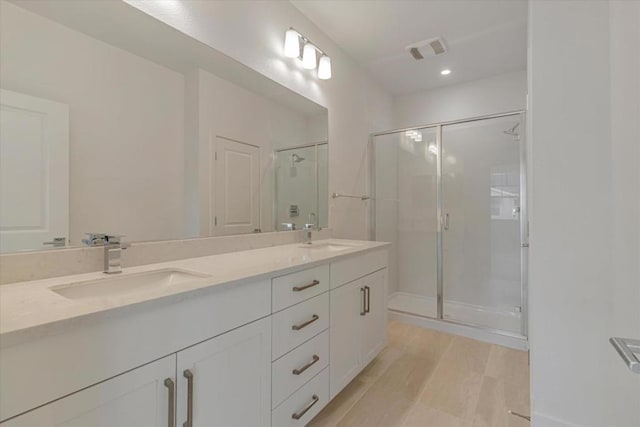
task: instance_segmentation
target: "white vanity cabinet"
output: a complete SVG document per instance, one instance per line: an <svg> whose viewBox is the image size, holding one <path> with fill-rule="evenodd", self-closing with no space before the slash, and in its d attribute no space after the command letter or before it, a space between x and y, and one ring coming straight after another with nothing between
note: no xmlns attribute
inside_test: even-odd
<svg viewBox="0 0 640 427"><path fill-rule="evenodd" d="M96 427L100 426L173 427L175 386L175 371L176 355L171 355L138 368L41 407L3 423L2 427Z"/></svg>
<svg viewBox="0 0 640 427"><path fill-rule="evenodd" d="M265 427L304 426L378 354L386 342L387 250L378 249L339 257L306 267L302 264L291 272L207 287L173 301L159 301L75 322L50 333L0 348L0 427Z"/></svg>
<svg viewBox="0 0 640 427"><path fill-rule="evenodd" d="M179 352L177 356L177 418L179 427L184 421L186 427L244 427L248 426L265 427L270 426L271 412L271 326L270 319L266 318L242 327Z"/></svg>
<svg viewBox="0 0 640 427"><path fill-rule="evenodd" d="M386 252L378 254L374 252L351 260L345 260L332 269L332 288L330 294L331 319L330 350L330 397L332 398L344 388L380 351L386 345L386 313L387 283Z"/></svg>

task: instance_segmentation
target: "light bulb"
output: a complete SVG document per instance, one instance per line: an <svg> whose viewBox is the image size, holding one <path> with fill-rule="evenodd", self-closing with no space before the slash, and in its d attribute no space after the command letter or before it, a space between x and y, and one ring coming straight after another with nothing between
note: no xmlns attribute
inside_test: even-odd
<svg viewBox="0 0 640 427"><path fill-rule="evenodd" d="M285 57L292 58L296 58L300 56L300 49L299 36L296 30L290 29L286 31L285 37L284 52Z"/></svg>
<svg viewBox="0 0 640 427"><path fill-rule="evenodd" d="M330 57L326 55L322 55L319 60L318 73L318 78L324 80L332 78L331 61Z"/></svg>
<svg viewBox="0 0 640 427"><path fill-rule="evenodd" d="M316 69L316 47L312 44L307 42L304 46L303 53L302 64L303 68L308 69Z"/></svg>
<svg viewBox="0 0 640 427"><path fill-rule="evenodd" d="M447 75L451 74L451 70L449 69L445 69L441 70L440 74L443 75Z"/></svg>

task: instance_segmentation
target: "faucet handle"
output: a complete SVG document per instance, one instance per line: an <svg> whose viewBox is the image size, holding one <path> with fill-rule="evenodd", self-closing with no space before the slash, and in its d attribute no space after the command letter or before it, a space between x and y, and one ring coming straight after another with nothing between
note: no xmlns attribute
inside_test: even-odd
<svg viewBox="0 0 640 427"><path fill-rule="evenodd" d="M99 246L104 244L106 240L107 236L105 233L85 233L88 237L84 239L82 239L82 242L89 246Z"/></svg>
<svg viewBox="0 0 640 427"><path fill-rule="evenodd" d="M114 235L103 233L84 233L88 236L86 239L82 239L82 242L89 246L99 246L111 244L121 244L121 239L125 235Z"/></svg>

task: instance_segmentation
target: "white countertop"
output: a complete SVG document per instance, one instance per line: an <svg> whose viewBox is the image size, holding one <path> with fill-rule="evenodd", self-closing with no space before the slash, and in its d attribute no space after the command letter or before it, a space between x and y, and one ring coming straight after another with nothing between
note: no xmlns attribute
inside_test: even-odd
<svg viewBox="0 0 640 427"><path fill-rule="evenodd" d="M340 251L333 251L328 248L309 248L299 243L245 251L126 268L117 277L154 270L174 268L210 276L206 278L133 294L100 298L75 300L66 298L52 291L51 287L109 277L99 272L4 285L0 286L0 348L7 347L21 341L52 333L75 322L98 316L113 314L124 309L137 309L142 305L177 301L220 285L251 281L277 276L347 256L385 247L390 243L380 242L331 239L313 242L353 245Z"/></svg>

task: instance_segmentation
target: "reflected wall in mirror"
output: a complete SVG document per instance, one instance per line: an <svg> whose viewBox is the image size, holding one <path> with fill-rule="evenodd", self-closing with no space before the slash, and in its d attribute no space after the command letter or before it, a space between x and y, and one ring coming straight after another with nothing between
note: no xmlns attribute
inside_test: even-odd
<svg viewBox="0 0 640 427"><path fill-rule="evenodd" d="M224 55L149 16L124 2L18 1L0 0L0 245L3 252L38 249L80 244L85 232L100 232L125 235L128 241L164 240L272 231L276 230L276 172L274 151L327 141L327 110ZM327 226L326 155L313 158L318 173L304 181L305 193L314 195L320 225Z"/></svg>

